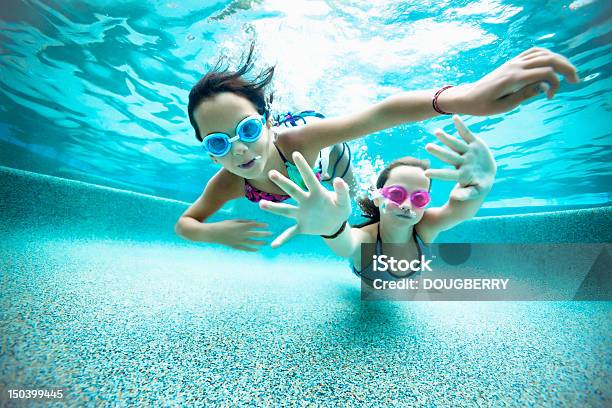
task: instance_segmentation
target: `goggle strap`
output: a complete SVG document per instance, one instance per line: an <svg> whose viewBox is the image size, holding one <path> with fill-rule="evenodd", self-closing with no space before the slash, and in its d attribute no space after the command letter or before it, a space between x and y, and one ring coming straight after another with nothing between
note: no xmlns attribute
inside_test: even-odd
<svg viewBox="0 0 612 408"><path fill-rule="evenodd" d="M368 197L372 200L382 197L382 195L376 187L372 186L371 186L367 189L368 193Z"/></svg>

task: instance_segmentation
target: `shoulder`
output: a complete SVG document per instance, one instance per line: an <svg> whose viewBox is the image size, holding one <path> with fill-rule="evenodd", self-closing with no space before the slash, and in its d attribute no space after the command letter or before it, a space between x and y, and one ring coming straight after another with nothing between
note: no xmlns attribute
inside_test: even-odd
<svg viewBox="0 0 612 408"><path fill-rule="evenodd" d="M437 236L439 232L439 228L436 227L436 221L438 216L436 208L432 209L426 210L421 221L415 225L415 229L416 233L420 238L424 244L429 244L433 242Z"/></svg>
<svg viewBox="0 0 612 408"><path fill-rule="evenodd" d="M360 228L353 228L359 232L362 243L375 243L377 239L378 233L378 227L379 223L378 222L370 224Z"/></svg>
<svg viewBox="0 0 612 408"><path fill-rule="evenodd" d="M369 244L376 243L377 239L378 231L378 222L359 228L353 228L358 238L360 244ZM352 268L356 271L360 271L364 268L361 264L362 255L361 250L361 245L358 245L353 254L349 258L350 263Z"/></svg>
<svg viewBox="0 0 612 408"><path fill-rule="evenodd" d="M230 172L225 169L221 169L210 179L206 186L205 191L206 194L214 194L218 197L228 199L236 198L244 194L244 179Z"/></svg>
<svg viewBox="0 0 612 408"><path fill-rule="evenodd" d="M276 144L281 148L290 150L291 149L295 150L302 146L302 136L301 127L278 127L272 128L270 130L273 134L274 139Z"/></svg>
<svg viewBox="0 0 612 408"><path fill-rule="evenodd" d="M316 160L319 154L320 150L317 146L308 143L306 134L304 131L309 125L286 128L278 128L274 129L277 147L278 147L289 161L293 162L291 155L294 152L300 152L305 158L309 164L313 164Z"/></svg>
<svg viewBox="0 0 612 408"><path fill-rule="evenodd" d="M206 185L203 192L199 197L183 214L183 216L188 216L196 219L202 222L217 211L224 203L244 195L244 180L223 169L221 169L212 177Z"/></svg>

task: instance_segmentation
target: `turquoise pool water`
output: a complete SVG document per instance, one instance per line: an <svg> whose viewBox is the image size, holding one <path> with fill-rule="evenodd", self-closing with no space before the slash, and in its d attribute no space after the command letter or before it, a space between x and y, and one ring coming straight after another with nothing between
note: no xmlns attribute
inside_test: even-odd
<svg viewBox="0 0 612 408"><path fill-rule="evenodd" d="M564 84L555 100L538 99L507 114L488 118L465 118L470 126L489 143L499 164L498 179L482 213L521 212L601 205L611 202L610 134L610 4L602 0L410 2L396 1L292 1L260 0L163 2L159 1L21 1L0 10L0 165L192 202L206 181L217 169L201 152L186 117L187 94L191 86L220 54L234 61L254 39L260 52L259 68L277 62L275 112L313 108L333 116L364 106L400 90L424 89L476 80L521 51L536 44L566 55L578 67L583 83L575 85ZM426 142L433 141L432 130L439 126L451 131L449 119L443 118L384 131L352 144L364 178L372 162L377 167L401 155L430 156L422 149ZM442 204L452 186L439 184L434 193L434 203Z"/></svg>
<svg viewBox="0 0 612 408"><path fill-rule="evenodd" d="M416 89L474 80L532 44L548 47L569 57L578 67L583 83L563 86L554 101L535 100L507 114L489 118L466 118L468 124L489 142L499 164L497 182L480 215L493 215L472 220L440 236L441 242L608 243L612 240L610 149L610 7L605 1L480 1L476 2L324 1L89 1L69 2L24 0L0 11L0 406L24 406L7 398L6 389L64 389L66 397L58 406L366 405L371 406L611 406L610 302L361 302L359 280L315 238L300 237L280 251L243 254L221 248L184 242L173 234L173 223L216 169L203 155L187 123L185 108L189 88L219 53L234 59L253 38L259 46L260 64L278 63L276 111L317 108L335 116L403 89ZM352 144L362 173L404 154L426 157L423 148L435 127L451 128L444 118L382 132ZM216 218L247 216L268 221L276 233L289 225L240 200L226 205ZM451 185L435 189L434 204L442 204Z"/></svg>

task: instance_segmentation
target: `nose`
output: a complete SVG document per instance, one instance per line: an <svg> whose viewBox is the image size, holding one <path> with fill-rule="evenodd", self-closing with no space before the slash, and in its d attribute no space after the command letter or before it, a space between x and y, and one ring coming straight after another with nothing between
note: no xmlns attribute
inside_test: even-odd
<svg viewBox="0 0 612 408"><path fill-rule="evenodd" d="M231 151L233 156L242 155L248 150L248 147L241 141L237 141L232 144L232 149Z"/></svg>
<svg viewBox="0 0 612 408"><path fill-rule="evenodd" d="M413 210L411 200L409 196L399 207L402 211Z"/></svg>

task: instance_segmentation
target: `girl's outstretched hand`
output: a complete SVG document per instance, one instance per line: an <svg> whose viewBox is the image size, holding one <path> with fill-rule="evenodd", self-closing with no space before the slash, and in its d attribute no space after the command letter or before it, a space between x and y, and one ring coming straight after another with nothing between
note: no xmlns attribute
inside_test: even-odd
<svg viewBox="0 0 612 408"><path fill-rule="evenodd" d="M256 238L264 238L273 234L269 231L259 230L258 229L268 228L268 224L257 222L257 221L237 219L238 220L226 220L214 224L215 238L215 242L225 245L238 250L252 252L256 252L260 246L266 245L266 241Z"/></svg>
<svg viewBox="0 0 612 408"><path fill-rule="evenodd" d="M329 191L323 187L317 179L312 170L302 155L298 152L294 152L292 157L308 190L304 191L293 182L274 169L269 174L270 179L297 202L298 206L282 203L276 203L264 200L259 201L260 208L271 213L295 219L297 223L283 232L272 242L271 246L276 248L288 241L297 234L320 235L330 235L335 233L348 218L351 212L351 204L348 185L340 177L333 180L334 191Z"/></svg>
<svg viewBox="0 0 612 408"><path fill-rule="evenodd" d="M447 149L431 143L426 145L426 150L430 153L446 163L453 165L456 169L431 169L424 171L428 177L454 181L458 182L451 194L451 198L460 201L476 199L488 193L492 187L497 167L490 149L482 139L473 135L458 116L454 115L453 118L456 129L463 140L457 139L438 128L434 133L437 138L449 148Z"/></svg>
<svg viewBox="0 0 612 408"><path fill-rule="evenodd" d="M524 101L543 91L550 100L554 96L560 85L558 74L563 75L568 82L575 83L579 82L576 69L565 57L543 48L534 47L522 53L504 64L475 83L455 87L442 92L438 100L441 108L447 112L483 116L510 111Z"/></svg>

